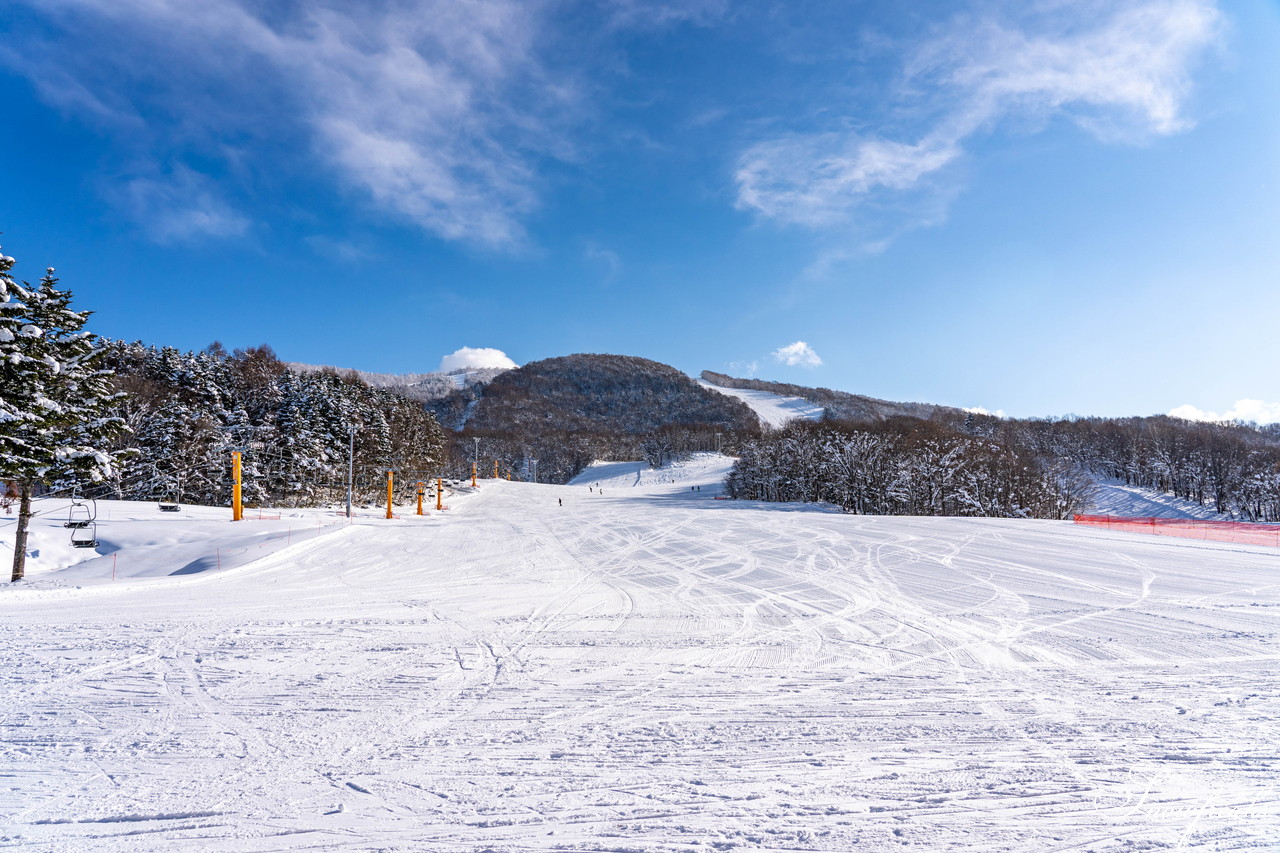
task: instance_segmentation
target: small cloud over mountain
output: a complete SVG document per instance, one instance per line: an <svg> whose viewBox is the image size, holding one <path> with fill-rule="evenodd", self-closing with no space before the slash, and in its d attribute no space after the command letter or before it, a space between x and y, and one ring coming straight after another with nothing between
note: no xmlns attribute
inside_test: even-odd
<svg viewBox="0 0 1280 853"><path fill-rule="evenodd" d="M448 372L467 368L476 369L496 368L501 369L513 369L519 366L502 351L495 348L479 348L463 347L450 354L443 357L439 368L440 372Z"/></svg>
<svg viewBox="0 0 1280 853"><path fill-rule="evenodd" d="M805 341L798 341L780 348L772 353L775 360L788 366L796 366L810 368L815 368L820 366L824 363L817 353Z"/></svg>

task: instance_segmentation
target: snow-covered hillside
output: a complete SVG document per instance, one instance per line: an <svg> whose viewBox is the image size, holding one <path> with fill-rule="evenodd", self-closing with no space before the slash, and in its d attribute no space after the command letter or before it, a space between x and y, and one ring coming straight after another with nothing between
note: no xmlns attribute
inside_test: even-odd
<svg viewBox="0 0 1280 853"><path fill-rule="evenodd" d="M777 428L792 420L822 420L824 408L803 398L778 395L764 391L721 387L700 379L699 384L706 388L740 400L748 405L766 427Z"/></svg>
<svg viewBox="0 0 1280 853"><path fill-rule="evenodd" d="M1215 512L1212 508L1140 487L1126 485L1117 481L1098 479L1094 481L1094 492L1088 511L1095 514L1129 517L1224 519L1224 515Z"/></svg>
<svg viewBox="0 0 1280 853"><path fill-rule="evenodd" d="M223 510L187 510L175 520L138 506L102 505L102 534L124 566L152 546L174 543L171 563L154 550L152 577L110 580L108 557L61 572L44 563L29 582L0 588L0 839L8 849L55 851L519 850L524 851L951 851L1272 849L1280 827L1275 747L1279 740L1276 549L1111 533L1052 521L862 517L804 507L716 500L725 462L707 454L665 474L617 465L569 487L486 481L444 513L386 521L367 509L349 526L331 515L229 523ZM220 570L196 555L314 525L310 539L262 548L269 556ZM40 527L30 547L44 549L66 530Z"/></svg>

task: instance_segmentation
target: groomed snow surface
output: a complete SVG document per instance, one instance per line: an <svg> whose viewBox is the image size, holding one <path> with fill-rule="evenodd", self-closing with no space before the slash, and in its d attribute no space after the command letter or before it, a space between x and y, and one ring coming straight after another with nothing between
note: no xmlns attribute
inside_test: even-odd
<svg viewBox="0 0 1280 853"><path fill-rule="evenodd" d="M1090 513L1129 517L1168 518L1190 518L1212 520L1225 520L1228 516L1216 512L1213 508L1168 495L1106 479L1099 479L1094 482L1094 493Z"/></svg>
<svg viewBox="0 0 1280 853"><path fill-rule="evenodd" d="M758 390L727 388L712 384L704 380L698 380L699 384L708 389L740 400L753 410L764 427L779 428L789 421L798 419L815 421L823 419L824 408L804 398L780 395Z"/></svg>
<svg viewBox="0 0 1280 853"><path fill-rule="evenodd" d="M224 510L186 510L175 520L142 505L100 505L99 539L116 547L117 568L150 560L140 576L110 580L110 554L65 570L46 565L0 592L0 848L41 850L836 851L1274 850L1280 834L1280 554L1274 549L1116 533L1047 521L857 517L816 508L716 500L725 461L706 455L659 473L626 462L596 467L571 487L487 481L444 513L386 521L369 509L351 524L321 512L231 524ZM255 530L262 557L219 567L196 561L233 540L249 554ZM65 533L54 519L37 526L31 548L48 548Z"/></svg>

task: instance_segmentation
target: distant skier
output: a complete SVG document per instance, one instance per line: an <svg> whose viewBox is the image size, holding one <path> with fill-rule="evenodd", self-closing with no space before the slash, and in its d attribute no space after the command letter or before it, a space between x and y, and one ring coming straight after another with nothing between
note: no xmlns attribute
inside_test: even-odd
<svg viewBox="0 0 1280 853"><path fill-rule="evenodd" d="M563 503L562 499L558 498L558 502L559 506L563 507Z"/></svg>

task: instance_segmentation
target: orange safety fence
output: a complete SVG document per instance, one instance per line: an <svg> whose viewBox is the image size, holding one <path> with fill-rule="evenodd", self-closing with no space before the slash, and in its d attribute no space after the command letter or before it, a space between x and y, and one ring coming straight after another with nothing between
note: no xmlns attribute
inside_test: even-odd
<svg viewBox="0 0 1280 853"><path fill-rule="evenodd" d="M1073 523L1127 532L1137 532L1176 537L1272 546L1280 547L1280 524L1257 523L1178 518L1122 517L1087 515L1074 515Z"/></svg>

